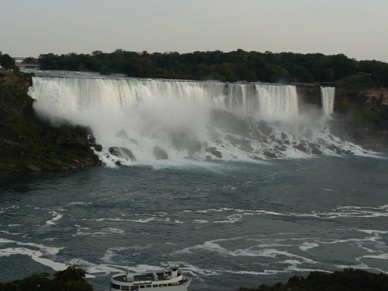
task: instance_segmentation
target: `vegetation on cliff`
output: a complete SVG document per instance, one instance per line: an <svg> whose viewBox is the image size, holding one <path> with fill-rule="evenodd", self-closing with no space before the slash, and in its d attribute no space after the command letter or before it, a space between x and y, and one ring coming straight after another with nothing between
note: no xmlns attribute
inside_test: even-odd
<svg viewBox="0 0 388 291"><path fill-rule="evenodd" d="M383 273L377 274L368 272L363 270L349 269L345 269L342 271L337 271L333 273L316 272L312 272L305 278L298 276L294 276L289 279L287 283L278 283L272 286L262 285L257 288L240 288L238 291L302 291L316 290L323 291L383 291L388 290L388 275Z"/></svg>
<svg viewBox="0 0 388 291"><path fill-rule="evenodd" d="M336 135L360 145L367 149L371 149L380 152L388 152L388 90L381 89L359 89L355 88L351 89L336 88L335 109L331 123L331 131Z"/></svg>
<svg viewBox="0 0 388 291"><path fill-rule="evenodd" d="M99 161L90 148L91 143L87 137L89 133L87 129L80 127L75 127L68 125L63 125L59 127L54 127L48 122L43 121L34 113L33 104L34 100L27 95L28 89L31 84L31 76L20 72L0 71L0 173L48 170L67 169L98 165Z"/></svg>
<svg viewBox="0 0 388 291"><path fill-rule="evenodd" d="M180 79L230 81L228 82L243 81L249 81L299 83L329 83L337 86L352 87L358 86L367 87L388 87L388 63L376 61L357 61L349 58L342 54L332 55L312 54L257 52L253 51L249 52L239 49L237 51L227 52L216 51L198 52L180 54L176 52L162 53L133 52L131 51L117 50L111 53L104 53L100 51L94 51L91 55L74 53L58 55L50 53L40 55L38 61L41 69L83 71L99 72L103 74L120 73L132 77Z"/></svg>
<svg viewBox="0 0 388 291"><path fill-rule="evenodd" d="M63 271L59 271L54 274L54 278L51 279L47 273L36 273L28 277L21 280L17 280L12 282L4 283L0 282L0 291L68 291L91 291L94 289L92 287L85 279L86 272L79 268L72 266Z"/></svg>

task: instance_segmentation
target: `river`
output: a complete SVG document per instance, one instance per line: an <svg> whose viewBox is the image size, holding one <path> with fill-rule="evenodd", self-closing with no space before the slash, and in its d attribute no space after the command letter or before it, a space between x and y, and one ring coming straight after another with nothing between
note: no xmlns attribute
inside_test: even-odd
<svg viewBox="0 0 388 291"><path fill-rule="evenodd" d="M23 278L35 272L53 272L69 265L79 265L87 271L89 281L97 291L108 290L111 274L127 268L139 271L173 262L179 263L186 275L193 278L190 290L235 290L242 285L252 287L286 280L295 274L304 275L313 270L331 271L352 267L378 272L388 272L388 157L368 151L332 135L325 122L326 116L309 123L295 104L297 98L292 87L254 86L258 93L266 89L266 95L253 104L243 83L232 88L232 94L213 90L221 84L200 84L201 91L192 95L198 89L194 83L179 84L162 94L174 94L183 88L183 95L196 96L196 105L211 92L217 110L227 110L220 115L227 124L208 118L209 111L180 104L172 111L155 102L148 103L138 96L154 96L152 88L161 93L161 84L138 82L132 94L118 81L96 81L90 78L75 80L74 73L71 80L46 77L35 79L31 94L37 100L35 109L49 118L57 117L81 123L88 122L105 150L98 153L107 166L66 172L0 175L0 280L5 281ZM111 146L130 148L136 159L132 161L122 156L112 156L107 149ZM259 125L260 137L251 130L258 120L238 119L230 114L244 118L257 112L265 116L266 123ZM167 153L168 159L159 159L151 153L157 144ZM280 102L268 103L271 93L289 96ZM118 92L120 96L119 106L110 98ZM96 103L94 98L104 94L110 97ZM174 136L171 132L178 128L185 131ZM234 104L229 96L240 96ZM132 119L122 119L124 111ZM203 122L193 123L201 115ZM188 139L187 128L191 126L192 130ZM190 141L197 145L192 149Z"/></svg>

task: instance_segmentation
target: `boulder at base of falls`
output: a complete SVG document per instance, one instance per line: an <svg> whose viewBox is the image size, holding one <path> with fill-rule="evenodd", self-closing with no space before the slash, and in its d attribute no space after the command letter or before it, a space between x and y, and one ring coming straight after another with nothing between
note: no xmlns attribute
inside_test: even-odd
<svg viewBox="0 0 388 291"><path fill-rule="evenodd" d="M310 144L310 147L312 151L312 154L317 155L322 155L323 153L319 147L318 145L314 144Z"/></svg>
<svg viewBox="0 0 388 291"><path fill-rule="evenodd" d="M168 155L166 151L158 146L155 146L153 149L153 153L156 159L159 160L166 160L168 159Z"/></svg>
<svg viewBox="0 0 388 291"><path fill-rule="evenodd" d="M217 158L221 158L220 159L222 158L222 153L219 151L215 149L217 148L213 147L210 147L205 150L210 153Z"/></svg>
<svg viewBox="0 0 388 291"><path fill-rule="evenodd" d="M263 135L268 136L272 133L272 128L268 125L266 121L262 120L258 123L257 128Z"/></svg>
<svg viewBox="0 0 388 291"><path fill-rule="evenodd" d="M308 149L306 145L307 144L301 143L297 145L294 145L294 148L302 152L307 153L308 153Z"/></svg>
<svg viewBox="0 0 388 291"><path fill-rule="evenodd" d="M263 154L266 158L270 159L274 159L278 158L277 154L273 152L265 151L264 153L263 151Z"/></svg>
<svg viewBox="0 0 388 291"><path fill-rule="evenodd" d="M171 137L172 145L173 143L174 148L180 151L183 150L187 150L190 156L197 152L201 150L201 143L197 138L192 130L187 128L182 128L174 132L170 133Z"/></svg>
<svg viewBox="0 0 388 291"><path fill-rule="evenodd" d="M128 161L136 161L136 159L131 150L128 149L124 147L109 147L109 153L114 156L124 159Z"/></svg>
<svg viewBox="0 0 388 291"><path fill-rule="evenodd" d="M212 110L210 117L213 126L225 132L245 136L250 136L249 123L245 120L229 112L221 110Z"/></svg>

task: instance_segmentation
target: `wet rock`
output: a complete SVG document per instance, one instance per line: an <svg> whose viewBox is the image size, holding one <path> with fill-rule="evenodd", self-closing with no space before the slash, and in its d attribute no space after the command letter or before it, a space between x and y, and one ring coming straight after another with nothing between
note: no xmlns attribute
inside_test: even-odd
<svg viewBox="0 0 388 291"><path fill-rule="evenodd" d="M13 126L6 124L0 124L0 139L4 139L12 141L17 142L21 141L21 136L18 132Z"/></svg>
<svg viewBox="0 0 388 291"><path fill-rule="evenodd" d="M192 155L197 152L201 150L202 146L201 142L197 139L190 129L183 129L179 131L171 133L171 140L174 147L178 150L187 150L190 155Z"/></svg>
<svg viewBox="0 0 388 291"><path fill-rule="evenodd" d="M121 158L128 161L136 161L136 159L132 152L132 151L127 148L123 147L110 147L109 149L109 153L114 156Z"/></svg>
<svg viewBox="0 0 388 291"><path fill-rule="evenodd" d="M266 122L262 120L262 122L261 120L257 126L257 128L263 135L268 136L272 133L272 128L269 126L268 126L267 122Z"/></svg>
<svg viewBox="0 0 388 291"><path fill-rule="evenodd" d="M317 139L318 143L322 145L326 143L326 142L323 138L319 138Z"/></svg>
<svg viewBox="0 0 388 291"><path fill-rule="evenodd" d="M156 159L159 160L166 160L168 159L168 155L166 151L158 146L155 146L153 149L153 153Z"/></svg>
<svg viewBox="0 0 388 291"><path fill-rule="evenodd" d="M308 152L308 148L307 147L304 143L300 143L300 144L294 146L294 148L298 150L306 153Z"/></svg>
<svg viewBox="0 0 388 291"><path fill-rule="evenodd" d="M283 132L281 133L281 137L284 141L285 140L289 137Z"/></svg>
<svg viewBox="0 0 388 291"><path fill-rule="evenodd" d="M30 164L26 166L27 170L33 172L37 172L42 170L38 167L32 164Z"/></svg>
<svg viewBox="0 0 388 291"><path fill-rule="evenodd" d="M94 147L95 151L100 152L101 152L103 148L102 145L98 144L97 143Z"/></svg>
<svg viewBox="0 0 388 291"><path fill-rule="evenodd" d="M206 151L210 153L214 156L221 159L223 157L221 152L215 149L217 148L213 147L209 147L211 148L207 148Z"/></svg>
<svg viewBox="0 0 388 291"><path fill-rule="evenodd" d="M266 151L262 154L267 158L271 158L269 159L274 158L278 158L278 157L275 153L267 151Z"/></svg>
<svg viewBox="0 0 388 291"><path fill-rule="evenodd" d="M329 145L327 148L332 151L340 155L342 154L342 152L340 148L334 145Z"/></svg>
<svg viewBox="0 0 388 291"><path fill-rule="evenodd" d="M350 150L343 150L342 152L343 154L351 156L355 154Z"/></svg>
<svg viewBox="0 0 388 291"><path fill-rule="evenodd" d="M250 136L250 134L249 123L245 120L229 112L221 110L213 110L210 115L212 123L216 128L220 129L225 132L246 136Z"/></svg>
<svg viewBox="0 0 388 291"><path fill-rule="evenodd" d="M283 145L277 145L273 148L276 150L280 152L287 150L285 149L287 148Z"/></svg>
<svg viewBox="0 0 388 291"><path fill-rule="evenodd" d="M321 155L324 153L317 147L319 146L315 145L311 147L311 150L312 154L317 155Z"/></svg>

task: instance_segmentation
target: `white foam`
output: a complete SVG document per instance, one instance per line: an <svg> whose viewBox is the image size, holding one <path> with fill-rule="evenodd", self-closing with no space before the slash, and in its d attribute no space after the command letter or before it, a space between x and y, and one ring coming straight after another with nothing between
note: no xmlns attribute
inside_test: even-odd
<svg viewBox="0 0 388 291"><path fill-rule="evenodd" d="M209 221L207 220L201 220L197 219L192 222L202 224L209 223Z"/></svg>
<svg viewBox="0 0 388 291"><path fill-rule="evenodd" d="M386 253L382 253L384 254L374 255L367 255L361 257L363 258L370 258L375 259L388 260L388 254Z"/></svg>
<svg viewBox="0 0 388 291"><path fill-rule="evenodd" d="M374 230L362 229L358 229L357 231L369 234L377 235L382 234L388 234L388 230L384 231L380 230Z"/></svg>
<svg viewBox="0 0 388 291"><path fill-rule="evenodd" d="M19 233L14 233L7 231L0 231L0 233L4 233L5 234L14 236L19 235L21 234Z"/></svg>
<svg viewBox="0 0 388 291"><path fill-rule="evenodd" d="M46 225L47 225L51 226L56 224L58 220L60 220L63 216L63 214L61 214L55 211L51 211L48 213L51 213L53 217L51 220L46 221Z"/></svg>
<svg viewBox="0 0 388 291"><path fill-rule="evenodd" d="M19 255L23 255L31 257L35 261L41 264L51 268L56 271L60 271L66 269L68 265L58 262L53 261L43 256L53 256L57 254L62 248L48 247L40 244L30 243L26 243L10 240L0 238L0 244L11 244L16 245L22 247L11 247L0 249L0 257L4 256Z"/></svg>
<svg viewBox="0 0 388 291"><path fill-rule="evenodd" d="M314 248L319 247L319 244L317 243L304 242L299 248L304 251L307 251Z"/></svg>

